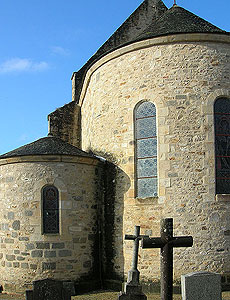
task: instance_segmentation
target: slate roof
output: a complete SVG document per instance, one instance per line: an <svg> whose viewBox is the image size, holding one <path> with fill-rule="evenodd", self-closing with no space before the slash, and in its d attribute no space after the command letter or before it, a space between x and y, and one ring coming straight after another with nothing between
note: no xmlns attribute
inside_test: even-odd
<svg viewBox="0 0 230 300"><path fill-rule="evenodd" d="M87 70L98 60L105 55L117 49L134 42L165 35L187 33L210 33L229 34L229 33L215 26L203 19L197 16L183 8L176 5L169 9L164 4L162 0L145 0L134 12L96 52L78 72L74 72L76 83L76 92L75 99L78 101Z"/></svg>
<svg viewBox="0 0 230 300"><path fill-rule="evenodd" d="M1 155L0 154L0 159L22 156L41 155L68 155L73 156L94 157L93 155L89 154L66 142L59 138L51 136L49 136L37 140L33 142L18 148L5 154Z"/></svg>
<svg viewBox="0 0 230 300"><path fill-rule="evenodd" d="M145 30L134 40L142 40L159 36L175 34L186 33L213 33L228 34L227 32L215 26L203 19L183 8L179 6L175 5L171 9L167 10L163 15L156 20Z"/></svg>

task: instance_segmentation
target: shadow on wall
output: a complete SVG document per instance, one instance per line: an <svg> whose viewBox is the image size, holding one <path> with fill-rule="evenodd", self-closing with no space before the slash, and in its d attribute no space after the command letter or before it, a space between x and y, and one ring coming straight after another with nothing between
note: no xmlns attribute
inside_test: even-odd
<svg viewBox="0 0 230 300"><path fill-rule="evenodd" d="M106 153L100 153L91 151L91 153L106 159L104 162L104 199L102 207L103 212L102 213L103 216L101 222L102 223L101 230L101 245L102 249L101 253L102 257L102 274L103 288L107 288L120 290L122 282L124 281L124 264L123 245L124 239L123 234L124 196L131 186L130 178L125 172L116 165L116 159Z"/></svg>

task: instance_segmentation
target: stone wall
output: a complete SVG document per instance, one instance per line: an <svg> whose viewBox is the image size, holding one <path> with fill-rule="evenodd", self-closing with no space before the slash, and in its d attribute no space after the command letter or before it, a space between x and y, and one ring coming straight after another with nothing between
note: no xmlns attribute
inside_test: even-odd
<svg viewBox="0 0 230 300"><path fill-rule="evenodd" d="M26 289L30 288L33 280L52 278L63 280L70 280L78 282L84 280L100 280L100 262L98 253L99 249L99 228L98 222L101 213L102 195L100 191L103 191L102 180L102 169L97 159L91 158L64 156L30 156L24 157L4 159L0 160L0 237L0 262L1 268L0 281L4 292L22 292ZM41 191L45 185L55 185L59 192L60 234L42 234Z"/></svg>
<svg viewBox="0 0 230 300"><path fill-rule="evenodd" d="M81 148L81 114L80 107L75 103L77 102L71 102L59 108L52 113L48 116L49 128L49 133L53 135L54 136L58 137L67 142L77 147Z"/></svg>
<svg viewBox="0 0 230 300"><path fill-rule="evenodd" d="M119 169L115 181L114 226L113 265L116 276L111 276L110 280L126 275L131 264L132 250L132 242L123 241L123 235L132 233L135 225L141 225L141 233L159 237L160 221L161 217L173 217L175 235L192 235L194 239L194 247L190 249L176 249L175 254L175 280L179 280L181 274L202 270L220 272L226 275L230 273L230 242L229 238L230 222L229 214L230 204L230 196L215 196L214 132L213 123L213 104L216 98L221 96L230 97L229 81L230 77L230 37L212 34L184 34L157 38L136 43L109 54L94 64L88 72L83 87L79 103L82 111L82 150L90 150L103 156L116 165ZM157 107L158 155L158 197L141 199L135 198L135 181L134 133L133 110L139 101L152 101ZM159 281L159 250L140 250L139 267L142 279L145 283Z"/></svg>

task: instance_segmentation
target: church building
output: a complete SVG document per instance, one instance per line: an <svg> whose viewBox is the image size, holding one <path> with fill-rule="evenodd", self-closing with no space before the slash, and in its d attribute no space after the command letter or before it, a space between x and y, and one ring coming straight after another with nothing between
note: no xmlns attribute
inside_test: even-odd
<svg viewBox="0 0 230 300"><path fill-rule="evenodd" d="M0 156L0 244L0 284L6 292L22 292L30 288L34 280L52 278L74 283L77 291L86 288L120 288L131 266L133 246L132 242L124 240L124 234L133 234L135 225L141 225L141 234L156 237L160 235L160 219L165 218L174 218L174 236L193 236L194 247L174 250L174 285L180 284L180 275L197 271L221 272L223 285L230 285L230 39L229 33L220 29L176 4L167 9L162 0L145 0L85 64L81 69L72 74L72 101L48 115L49 135L34 142ZM159 249L140 249L138 265L141 282L149 291L158 288L160 279L160 260Z"/></svg>

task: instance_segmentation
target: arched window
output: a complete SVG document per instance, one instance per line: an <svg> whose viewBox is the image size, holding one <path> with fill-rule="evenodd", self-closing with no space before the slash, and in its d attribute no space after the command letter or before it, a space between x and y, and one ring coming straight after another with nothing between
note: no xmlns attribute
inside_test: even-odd
<svg viewBox="0 0 230 300"><path fill-rule="evenodd" d="M215 130L215 147L216 169L216 194L230 194L230 99L224 98L220 98L215 101L214 108Z"/></svg>
<svg viewBox="0 0 230 300"><path fill-rule="evenodd" d="M53 234L59 233L59 194L57 189L55 186L49 185L50 186L45 186L42 190L42 207L43 227L43 233L46 234L48 233Z"/></svg>
<svg viewBox="0 0 230 300"><path fill-rule="evenodd" d="M150 102L143 102L140 104L138 104L135 110L135 141L136 149L135 153L136 159L136 197L144 198L147 197L153 197L157 196L158 183L157 180L157 143L156 120L156 108L154 104Z"/></svg>

